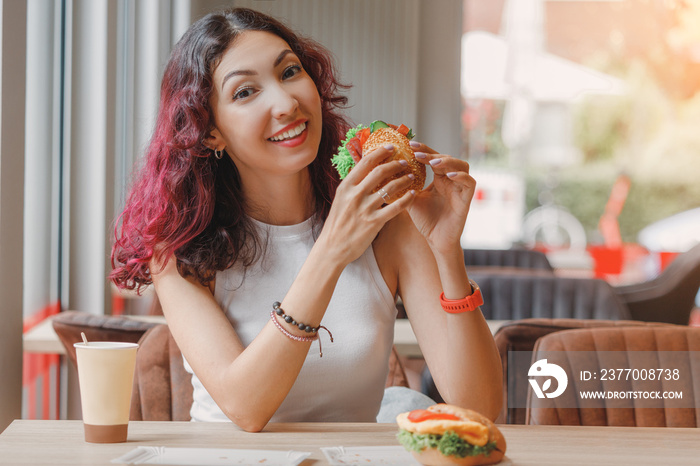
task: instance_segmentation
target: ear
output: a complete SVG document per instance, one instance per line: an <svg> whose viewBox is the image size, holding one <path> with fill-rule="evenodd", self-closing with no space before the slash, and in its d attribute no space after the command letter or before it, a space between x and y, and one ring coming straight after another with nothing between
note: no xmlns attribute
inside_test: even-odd
<svg viewBox="0 0 700 466"><path fill-rule="evenodd" d="M218 150L224 149L226 144L221 134L217 128L213 128L210 132L204 141L204 145L212 150L220 149Z"/></svg>

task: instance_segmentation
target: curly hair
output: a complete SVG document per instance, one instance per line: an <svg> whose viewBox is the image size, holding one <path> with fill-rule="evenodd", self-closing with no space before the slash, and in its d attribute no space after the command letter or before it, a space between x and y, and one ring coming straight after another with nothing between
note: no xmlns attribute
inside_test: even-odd
<svg viewBox="0 0 700 466"><path fill-rule="evenodd" d="M250 9L236 8L207 15L193 24L174 47L162 79L160 105L155 127L142 167L137 172L123 211L117 220L111 258L113 270L109 277L118 287L140 291L152 282L150 263L175 256L179 273L184 277L192 277L205 286L212 281L217 271L226 269L238 262L248 266L262 254L261 241L252 222L245 214L245 202L237 169L230 157L216 158L204 142L214 126L214 116L209 102L213 89L213 72L230 44L246 30L268 31L285 40L317 87L322 105L322 134L317 157L308 167L312 183L316 214L321 221L327 217L339 180L330 160L350 125L339 109L347 105L347 98L339 93L339 89L349 87L339 83L330 52L314 41L298 35L276 19Z"/></svg>

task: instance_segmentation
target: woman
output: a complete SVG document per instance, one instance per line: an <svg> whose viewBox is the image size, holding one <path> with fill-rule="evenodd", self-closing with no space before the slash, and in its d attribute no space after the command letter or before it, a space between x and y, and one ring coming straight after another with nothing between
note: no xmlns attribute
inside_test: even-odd
<svg viewBox="0 0 700 466"><path fill-rule="evenodd" d="M112 279L118 286L134 289L153 283L169 327L193 375L194 397L193 420L230 420L247 431L259 431L270 421L373 421L381 403L396 315L395 298L400 295L436 384L447 401L496 417L501 403L501 365L491 334L480 311L448 315L441 306L440 295L456 300L472 295L459 241L476 183L468 174L468 164L413 142L419 160L433 168L435 182L421 193L409 192L387 206L375 189L379 183L402 170L400 162L379 163L389 157L394 147L387 146L366 154L341 184L330 162L349 125L338 110L347 100L340 95L329 53L312 41L303 39L272 18L244 8L206 16L192 25L176 46L164 74L159 115L147 156L124 210L114 246ZM389 197L411 183L407 175L384 186ZM309 349L316 339L323 352Z"/></svg>

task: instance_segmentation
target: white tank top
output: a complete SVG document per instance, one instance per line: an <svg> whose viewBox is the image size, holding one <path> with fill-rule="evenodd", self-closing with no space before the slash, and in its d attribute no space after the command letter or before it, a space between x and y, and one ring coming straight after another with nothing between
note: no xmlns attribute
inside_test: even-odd
<svg viewBox="0 0 700 466"><path fill-rule="evenodd" d="M382 276L371 245L362 256L347 266L340 277L322 322L333 334L333 344L324 330L319 331L323 347L323 358L319 357L318 342L313 342L300 373L286 398L272 418L270 422L375 422L383 395L397 312L394 299ZM270 319L273 301L282 301L306 259L314 243L314 217L302 223L290 226L274 226L255 222L267 235L266 252L262 259L245 271L238 265L217 274L215 296L217 301L225 311L244 346L248 346ZM191 415L193 421L229 421L193 373L193 401ZM192 374L192 370L185 360L185 369Z"/></svg>

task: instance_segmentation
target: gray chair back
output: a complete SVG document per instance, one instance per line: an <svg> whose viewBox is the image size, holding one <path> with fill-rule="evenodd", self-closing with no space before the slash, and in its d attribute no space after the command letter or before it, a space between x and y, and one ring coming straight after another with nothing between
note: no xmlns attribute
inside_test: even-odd
<svg viewBox="0 0 700 466"><path fill-rule="evenodd" d="M696 296L700 287L700 244L677 256L666 269L655 278L646 282L625 286L620 286L615 289L618 295L630 311L632 318L636 320L662 322L684 325L688 324L691 312L695 305Z"/></svg>
<svg viewBox="0 0 700 466"><path fill-rule="evenodd" d="M586 319L631 320L629 311L612 286L602 280L596 279L533 275L524 273L510 274L494 274L477 271L469 274L480 286L484 300L484 304L481 309L486 319L493 320L511 320L533 318L563 318Z"/></svg>
<svg viewBox="0 0 700 466"><path fill-rule="evenodd" d="M515 249L463 249L464 262L469 267L498 267L513 268L536 269L553 271L553 268L544 252L528 249Z"/></svg>

